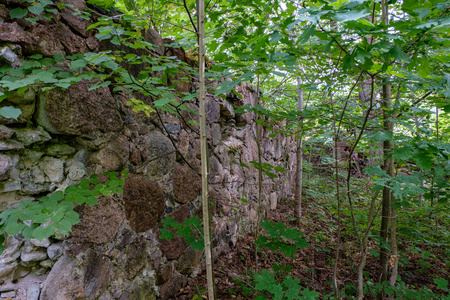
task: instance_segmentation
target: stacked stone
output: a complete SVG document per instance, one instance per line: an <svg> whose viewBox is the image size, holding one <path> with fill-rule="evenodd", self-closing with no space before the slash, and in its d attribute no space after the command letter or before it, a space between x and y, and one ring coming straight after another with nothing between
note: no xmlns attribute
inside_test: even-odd
<svg viewBox="0 0 450 300"><path fill-rule="evenodd" d="M0 106L14 106L23 110L18 120L0 118L0 211L16 206L24 200L34 200L77 183L88 175L127 169L131 172L125 183L123 195L101 196L97 206L82 205L76 208L81 221L64 241L42 240L25 240L19 235L7 238L5 253L0 257L0 297L32 300L61 299L167 299L174 295L196 274L201 271L202 252L194 249L180 237L169 241L158 238L163 218L167 216L181 222L192 216L201 217L200 200L200 147L198 129L188 121L198 121L198 115L185 111L179 116L161 112L162 125L155 114L149 117L125 107L129 97L136 97L151 104L152 98L112 92L112 88L104 87L89 91L95 82L83 81L64 90L59 88L43 91L38 87L32 87L22 94L16 94L1 102ZM213 225L214 246L219 253L229 248L257 219L258 172L249 162L258 160L255 119L254 113L237 114L233 111L244 104L256 105L254 89L248 85L242 85L237 88L243 99L223 98L208 93L206 101L209 150L210 196L215 203ZM111 45L99 43L91 32L84 31L90 23L73 13L77 9L82 11L87 4L81 0L66 0L73 6L66 6L52 22L27 23L23 20L10 20L7 7L0 7L0 60L15 67L20 66L24 53L48 56L52 53L73 54L107 49ZM288 155L294 143L287 137L268 138L269 132L264 131L261 145L263 162L290 169L294 164L295 155ZM290 172L274 179L263 177L263 204L268 209L276 209L278 199L289 196L293 184L285 178L295 178ZM155 30L145 34L147 41L157 45L155 55L175 56L186 63L190 63L183 50L164 46L174 41L163 39ZM183 74L177 74L175 78L169 78L169 84L174 84L177 93L189 93L196 89L197 79L181 80ZM185 104L190 110L199 111L196 101ZM241 167L240 163L247 164L250 168Z"/></svg>

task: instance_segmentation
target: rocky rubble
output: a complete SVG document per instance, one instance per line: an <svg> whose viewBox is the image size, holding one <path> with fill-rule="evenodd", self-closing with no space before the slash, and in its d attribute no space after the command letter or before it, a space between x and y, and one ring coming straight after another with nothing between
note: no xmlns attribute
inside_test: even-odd
<svg viewBox="0 0 450 300"><path fill-rule="evenodd" d="M25 240L20 234L8 237L5 243L5 250L0 257L0 299L110 299L168 299L187 283L188 279L201 270L202 252L194 249L180 237L169 241L159 238L162 218L169 216L180 222L194 215L200 217L199 135L185 121L198 116L184 114L178 116L162 113L164 124L160 124L141 113L134 113L123 105L125 95L113 92L107 87L89 91L94 82L83 81L64 90L57 88L44 92L38 87L31 87L22 94L17 93L1 102L0 107L12 105L23 110L18 120L0 118L0 211L16 206L24 200L33 200L76 183L91 174L102 174L107 171L131 170L122 195L100 197L98 206L77 206L81 222L74 227L71 236L64 239ZM215 247L223 249L256 221L257 169L239 166L257 160L254 117L252 113L236 114L233 109L244 104L255 105L255 93L249 85L242 85L237 88L243 99L230 101L208 93L206 102L209 140L210 195L214 205L213 235ZM72 6L66 6L53 21L32 23L9 18L10 2L0 1L0 60L17 68L31 53L49 56L55 52L67 55L99 50L100 45L91 32L85 32L89 22L72 12L87 6L83 0L67 0ZM293 165L294 155L289 155L291 140L285 137L270 138L264 131L262 144L263 162L287 168ZM264 178L264 203L267 209L276 209L277 201L291 194L291 185L284 173L277 179ZM169 42L154 31L148 31L147 40L157 45L158 55L174 55L185 61L189 61L183 50L163 46ZM196 82L193 78L191 82L178 82L175 90L189 92ZM187 104L198 111L197 103ZM14 8L23 4L14 1ZM247 199L249 203L241 203L241 198Z"/></svg>

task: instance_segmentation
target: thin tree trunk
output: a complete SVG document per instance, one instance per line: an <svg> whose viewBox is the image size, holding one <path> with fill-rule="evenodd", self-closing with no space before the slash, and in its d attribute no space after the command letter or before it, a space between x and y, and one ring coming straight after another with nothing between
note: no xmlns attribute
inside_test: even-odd
<svg viewBox="0 0 450 300"><path fill-rule="evenodd" d="M396 220L397 214L396 209L391 208L391 225L390 229L391 233L391 246L392 256L391 254L392 259L391 264L392 262L392 270L389 282L390 286L394 286L396 283L397 278L398 274L398 263L399 259L397 243L396 232L397 228L396 227ZM391 201L393 200L393 196L391 194ZM394 299L392 294L391 298L389 299Z"/></svg>
<svg viewBox="0 0 450 300"><path fill-rule="evenodd" d="M262 169L262 164L261 141L261 135L262 127L257 121L256 125L256 139L258 155L258 202L257 213L256 232L256 236L259 236L260 223L262 220L261 216L262 214L262 174L263 176ZM260 100L260 78L258 73L257 76L257 95L256 104L259 104ZM258 249L259 248L255 247L255 271L258 272ZM255 118L259 120L259 116L257 113Z"/></svg>
<svg viewBox="0 0 450 300"><path fill-rule="evenodd" d="M436 136L438 143L439 141L439 109L436 105ZM438 228L438 218L436 213L435 215L435 229L437 232ZM437 192L437 203L439 203L440 197L440 189L438 185Z"/></svg>
<svg viewBox="0 0 450 300"><path fill-rule="evenodd" d="M205 90L205 48L204 41L205 37L204 24L205 20L204 15L204 0L198 0L197 2L198 16L198 43L199 47L198 51L199 67L199 90L200 112L200 127L201 149L201 163L202 185L202 201L203 215L204 237L205 254L207 278L208 299L213 300L215 299L215 292L213 266L213 258L210 233L210 216L208 190L208 163L207 148L206 123L205 100L206 93Z"/></svg>
<svg viewBox="0 0 450 300"><path fill-rule="evenodd" d="M296 179L295 192L295 199L296 207L295 212L298 224L300 222L302 214L302 197L303 175L303 118L301 115L298 120L299 126L300 135L298 139L297 146L297 151L296 155L297 161ZM303 91L300 87L302 83L302 79L297 75L297 84L298 106L298 111L301 112L303 111Z"/></svg>
<svg viewBox="0 0 450 300"><path fill-rule="evenodd" d="M377 190L371 200L371 204L369 209L369 213L366 231L361 244L361 260L358 269L358 300L362 300L364 297L364 291L363 287L364 283L364 278L363 274L367 259L367 245L370 231L372 227L373 221L376 217L375 206L376 200L378 197L380 191Z"/></svg>
<svg viewBox="0 0 450 300"><path fill-rule="evenodd" d="M382 207L382 216L380 232L380 282L388 281L389 245L389 230L391 206L391 190L386 186L383 190ZM391 106L391 85L386 83L387 80L382 80L384 81L382 97L383 105L383 128L385 132L393 134L393 122L390 120L391 116L390 112ZM383 169L391 178L394 176L393 159L392 155L393 153L393 144L391 140L387 140L383 142L383 156L384 164ZM384 23L388 26L388 5L386 0L382 0L382 12ZM378 297L379 299L383 299L384 293L383 291Z"/></svg>
<svg viewBox="0 0 450 300"><path fill-rule="evenodd" d="M337 198L337 222L338 220L337 229L337 241L333 271L333 282L334 286L335 296L338 297L339 288L338 283L338 268L341 246L341 200L340 196L339 175L338 148L339 133L336 124L336 115L334 105L333 98L331 95L330 99L332 108L333 121L334 143L334 148L335 172L336 200Z"/></svg>

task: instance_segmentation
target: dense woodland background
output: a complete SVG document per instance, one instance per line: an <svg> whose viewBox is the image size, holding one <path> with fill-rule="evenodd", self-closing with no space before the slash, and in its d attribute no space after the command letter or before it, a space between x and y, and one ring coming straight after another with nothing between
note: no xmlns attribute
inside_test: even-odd
<svg viewBox="0 0 450 300"><path fill-rule="evenodd" d="M232 102L242 98L242 85L251 84L257 100L234 109L235 113L252 113L257 146L257 157L248 163L240 162L240 167L257 169L259 175L254 194L238 200L244 205L251 201L257 202L256 223L251 230L230 243L231 251L217 257L214 267L215 281L201 273L174 297L178 299L199 299L214 296L205 287L215 285L217 299L389 299L449 299L450 235L449 220L450 176L450 70L450 1L375 0L259 1L212 0L204 4L205 18L200 17L199 4L192 1L130 0L89 0L87 8L75 14L93 22L86 30L92 30L100 43L108 44L109 50L68 55L35 55L26 52L20 66L2 49L3 64L0 68L0 100L7 100L15 93L25 93L30 86L65 89L82 80L96 80L92 90L110 87L113 91L143 96L128 99L127 105L149 117L160 111L167 115L189 110L189 104L204 100L201 89L179 90L180 84L188 80L205 77L205 92ZM5 1L9 19L44 23L71 3L41 0L20 5L13 1ZM296 166L272 166L266 158L261 135L270 130L269 137L290 136L296 139ZM169 218L163 221L162 236L169 240L179 235L199 249L210 248L209 238L204 240L199 218L182 225ZM264 209L263 179L286 175L296 182L294 192L277 201L276 210ZM120 192L123 181L117 178L97 186L98 181L80 187L88 204L94 204L96 195ZM23 206L2 212L1 233L13 235L26 229L25 218L8 216L20 213ZM0 108L0 116L6 119L17 119L23 111L9 104ZM34 220L36 233L30 236L39 239L55 235L55 230L43 230L45 221ZM163 57L165 46L183 51L190 62L180 61L177 55ZM57 228L56 237L66 234L78 220L74 218L62 231ZM206 51L206 72L199 74L204 56L203 43ZM59 63L68 61L67 70L53 68ZM217 214L218 204L209 202L212 215ZM59 202L70 193L64 192L54 197ZM195 118L188 121L191 127L200 125ZM206 115L200 111L200 122ZM207 168L199 172L207 176ZM142 100L151 96L152 102ZM230 151L239 152L230 145ZM72 215L66 212L63 219Z"/></svg>

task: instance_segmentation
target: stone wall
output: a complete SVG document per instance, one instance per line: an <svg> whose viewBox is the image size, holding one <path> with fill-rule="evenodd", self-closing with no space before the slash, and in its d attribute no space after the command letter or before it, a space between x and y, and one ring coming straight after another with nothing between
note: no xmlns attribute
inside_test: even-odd
<svg viewBox="0 0 450 300"><path fill-rule="evenodd" d="M201 179L198 173L200 164L199 137L195 126L187 125L186 120L199 118L196 114L178 116L162 113L163 124L154 116L147 117L142 113L135 113L126 107L127 95L113 92L106 86L89 92L92 82L82 81L64 90L58 89L43 91L38 87L30 87L24 94L16 94L0 103L0 107L12 105L23 110L18 120L0 118L0 211L16 206L26 199L36 200L45 195L77 183L88 175L128 169L130 174L125 183L124 193L100 198L97 206L77 206L81 222L75 226L70 236L64 239L27 240L18 235L7 238L5 251L0 257L0 299L105 299L168 299L185 286L189 278L201 271L202 252L194 249L179 238L169 241L158 238L162 218L169 216L180 222L193 215L201 216L200 199ZM258 190L258 173L254 167L246 168L238 164L258 160L254 118L253 113L237 114L234 109L245 104L255 104L255 93L250 85L242 85L237 88L243 99L223 99L208 93L206 100L209 144L210 194L212 201L214 248L223 252L256 222L256 209ZM8 10L23 4L18 1L1 0L0 5L0 61L19 67L25 56L33 54L48 56L52 53L73 54L99 50L102 46L91 32L84 31L90 23L72 13L76 9L83 9L86 4L82 1L69 1L74 7L65 7L52 21L44 20L33 23L20 19L10 20ZM278 200L291 194L291 185L286 178L292 178L295 155L288 155L293 146L292 140L284 137L271 138L264 131L261 146L264 161L290 170L274 179L264 177L263 188L264 206L275 210ZM185 61L189 61L182 50L159 46L159 54L176 55ZM191 81L177 84L177 90L189 92L196 83L196 78ZM162 41L155 31L147 35L150 42ZM198 110L197 102L191 102L190 107ZM187 165L185 158L194 169Z"/></svg>

